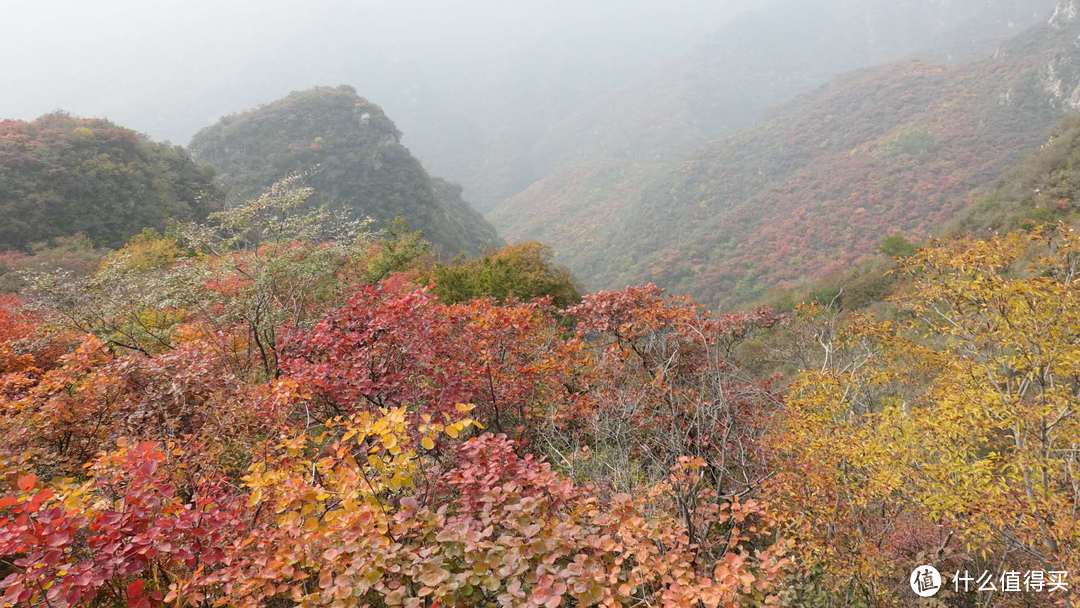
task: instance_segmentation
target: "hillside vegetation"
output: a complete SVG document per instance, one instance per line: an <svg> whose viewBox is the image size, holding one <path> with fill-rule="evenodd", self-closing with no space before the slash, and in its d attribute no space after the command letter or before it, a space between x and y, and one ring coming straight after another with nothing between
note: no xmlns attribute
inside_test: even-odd
<svg viewBox="0 0 1080 608"><path fill-rule="evenodd" d="M821 279L810 281L791 289L774 289L763 299L778 308L790 309L799 302L810 302L851 310L880 307L891 294L903 289L903 278L897 268L920 247L959 238L972 237L986 238L1018 231L1029 232L1042 226L1058 224L1075 227L1080 226L1080 115L1072 114L1060 124L1042 146L1005 174L988 194L980 195L953 220L932 232L931 238L923 242L911 242L898 233L885 237L874 252L859 265L839 271Z"/></svg>
<svg viewBox="0 0 1080 608"><path fill-rule="evenodd" d="M32 243L83 233L97 245L115 247L146 227L163 229L170 220L188 221L203 219L220 202L209 171L196 165L182 148L153 142L139 134L102 119L87 119L54 112L29 122L10 120L0 121L0 219L0 249L28 249Z"/></svg>
<svg viewBox="0 0 1080 608"><path fill-rule="evenodd" d="M697 296L711 305L745 301L760 296L765 290L831 274L865 260L888 234L902 233L916 240L957 216L978 189L992 184L1009 165L1044 141L1065 113L1078 106L1073 93L1080 81L1080 50L1074 45L1078 24L1066 16L1014 38L991 57L959 66L912 61L861 71L844 77L777 110L762 124L707 146L688 161L645 164L606 164L564 171L538 183L491 214L492 220L509 239L527 238L549 243L574 273L589 287L614 287L645 280Z"/></svg>
<svg viewBox="0 0 1080 608"><path fill-rule="evenodd" d="M618 160L651 161L680 157L717 138L757 123L772 109L842 73L916 55L937 61L957 62L991 52L1000 42L1049 17L1056 0L798 0L767 0L749 3L749 8L682 55L627 76L621 86L600 92L561 112L534 112L535 119L545 126L530 138L519 133L487 151L488 155L456 157L455 177L468 186L481 210L493 209L534 181L579 164Z"/></svg>
<svg viewBox="0 0 1080 608"><path fill-rule="evenodd" d="M946 234L969 234L984 236L994 233L1003 233L1053 222L1075 223L1080 212L1080 114L1073 114L1066 118L1042 146L1006 175L991 193L980 198L947 227Z"/></svg>
<svg viewBox="0 0 1080 608"><path fill-rule="evenodd" d="M293 94L259 108L227 117L196 134L190 145L193 156L218 170L220 183L232 201L253 197L277 181L293 174L301 174L314 191L313 204L342 208L358 218L370 216L384 226L399 217L424 234L443 254L478 253L501 243L493 228L461 199L461 188L431 177L400 142L401 134L380 107L357 95L350 86L321 87Z"/></svg>
<svg viewBox="0 0 1080 608"><path fill-rule="evenodd" d="M450 606L764 606L904 608L912 605L908 577L912 564L931 560L942 572L1045 571L1042 587L995 598L993 608L1068 605L1076 595L1061 574L1080 568L1075 441L1079 434L1080 322L1080 236L1069 226L1046 225L981 240L962 235L923 249L889 246L908 257L896 267L906 287L888 298L889 311L845 313L809 302L787 315L765 309L720 315L650 284L589 294L571 306L556 303L569 286L537 246L507 250L470 263L436 267L434 291L413 255L424 254L414 237L343 233L338 241L322 238L342 228L334 214L302 205L310 191L287 184L216 215L216 223L164 236L146 232L107 256L89 277L42 273L21 296L0 296L0 600L6 606L105 607L213 604L248 607L309 605ZM936 605L968 608L974 593L943 586ZM1072 181L1066 162L1050 169L1049 182ZM523 302L517 294L551 296Z"/></svg>

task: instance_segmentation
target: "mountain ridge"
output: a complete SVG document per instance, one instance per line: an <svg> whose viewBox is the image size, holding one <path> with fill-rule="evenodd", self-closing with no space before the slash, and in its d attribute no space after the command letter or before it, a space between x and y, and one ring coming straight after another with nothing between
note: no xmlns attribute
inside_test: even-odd
<svg viewBox="0 0 1080 608"><path fill-rule="evenodd" d="M232 200L250 198L289 174L302 174L313 189L315 202L343 208L358 217L371 216L382 227L401 217L414 229L419 229L444 255L477 254L502 243L494 229L461 198L461 188L429 175L417 159L401 143L401 133L379 106L358 95L351 86L345 85L296 91L281 99L224 118L196 134L189 147L194 157L217 170L221 185Z"/></svg>

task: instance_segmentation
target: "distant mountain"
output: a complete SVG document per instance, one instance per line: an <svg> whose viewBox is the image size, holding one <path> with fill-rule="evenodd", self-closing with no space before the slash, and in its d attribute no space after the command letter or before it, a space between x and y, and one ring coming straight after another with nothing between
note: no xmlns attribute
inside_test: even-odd
<svg viewBox="0 0 1080 608"><path fill-rule="evenodd" d="M0 122L0 249L25 249L32 243L82 233L99 246L116 246L146 227L162 229L169 220L201 220L219 203L210 172L197 166L183 148L156 143L133 131L100 119L79 118L56 112L29 122L10 120Z"/></svg>
<svg viewBox="0 0 1080 608"><path fill-rule="evenodd" d="M481 209L489 209L549 174L576 164L618 160L653 161L687 154L703 144L759 121L768 110L814 88L843 73L917 55L937 61L959 62L991 51L994 46L1048 17L1056 0L763 0L731 21L684 57L646 69L609 93L594 97L564 115L537 117L548 126L533 139L515 138L513 147L492 148L492 155L466 159L473 170L459 169L455 176L463 181Z"/></svg>
<svg viewBox="0 0 1080 608"><path fill-rule="evenodd" d="M443 254L477 254L502 244L493 227L461 199L461 188L431 176L400 142L401 134L380 107L359 96L350 86L316 88L291 94L282 99L250 111L229 116L196 134L189 147L194 157L219 171L219 181L232 201L251 197L288 174L306 172L306 182L314 189L316 202L346 208L358 217L370 216L383 225L401 216L413 229L419 229Z"/></svg>
<svg viewBox="0 0 1080 608"><path fill-rule="evenodd" d="M841 78L780 108L761 124L710 144L686 161L596 164L565 170L532 186L490 215L508 239L538 239L551 244L562 260L589 287L610 287L648 280L695 295L713 306L755 299L765 290L831 274L864 258L891 232L920 236L956 216L977 189L992 183L1016 159L1041 144L1066 112L1080 108L1080 54L1076 0L1063 0L1051 22L1025 32L999 48L992 57L960 65L908 61L865 70Z"/></svg>

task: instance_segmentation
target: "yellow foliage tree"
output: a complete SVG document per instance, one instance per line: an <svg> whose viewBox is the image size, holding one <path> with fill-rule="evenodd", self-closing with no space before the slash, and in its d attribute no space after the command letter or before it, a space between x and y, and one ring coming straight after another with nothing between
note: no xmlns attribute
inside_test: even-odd
<svg viewBox="0 0 1080 608"><path fill-rule="evenodd" d="M907 574L920 563L936 563L949 583L941 598L955 592L950 580L954 571L1080 571L1080 291L1080 237L1072 229L1061 227L979 241L959 241L922 251L906 261L901 269L911 280L895 300L900 312L895 320L852 317L832 339L820 342L828 354L820 369L802 372L791 387L786 424L772 439L786 466L774 484L806 568L834 592L846 592L851 604L885 605L910 596Z"/></svg>

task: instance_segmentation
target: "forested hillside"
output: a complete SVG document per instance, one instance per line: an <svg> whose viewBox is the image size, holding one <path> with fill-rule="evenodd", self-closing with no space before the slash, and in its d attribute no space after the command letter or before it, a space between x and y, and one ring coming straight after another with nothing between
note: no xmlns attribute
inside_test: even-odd
<svg viewBox="0 0 1080 608"><path fill-rule="evenodd" d="M562 115L541 117L550 124L534 139L518 138L513 148L499 147L497 156L473 159L460 170L460 178L476 196L481 209L494 209L507 198L559 170L581 171L573 165L615 160L652 161L686 155L710 141L756 123L767 111L848 71L918 55L938 61L960 61L989 52L1004 39L1048 18L1056 0L957 0L946 2L927 0L805 0L794 2L768 0L756 3L686 54L629 78L623 86L586 100Z"/></svg>
<svg viewBox="0 0 1080 608"><path fill-rule="evenodd" d="M399 217L447 254L467 253L476 254L501 243L493 228L461 198L461 189L444 181L432 178L400 142L401 133L378 106L361 97L349 86L321 87L291 94L285 98L250 111L226 117L217 124L197 133L190 146L193 156L218 170L220 183L233 201L253 197L275 182L293 174L303 174L303 180L314 189L313 203L344 209L357 218L370 216L384 226Z"/></svg>
<svg viewBox="0 0 1080 608"><path fill-rule="evenodd" d="M0 119L0 249L27 249L32 243L83 233L97 245L116 246L146 227L163 229L169 220L188 221L204 219L221 201L212 183L212 173L196 165L182 148L153 142L139 134L105 120L74 117L56 112L29 122Z"/></svg>
<svg viewBox="0 0 1080 608"><path fill-rule="evenodd" d="M1039 149L1017 167L1008 172L990 194L981 197L948 226L946 235L965 234L987 236L993 233L1003 233L1051 222L1064 222L1075 225L1080 208L1080 114L1070 114Z"/></svg>
<svg viewBox="0 0 1080 608"><path fill-rule="evenodd" d="M959 212L956 218L935 230L928 241L913 242L898 233L884 238L877 249L858 265L840 270L821 279L804 282L793 288L772 290L764 299L779 308L789 309L801 302L829 305L847 310L858 310L882 307L890 294L903 289L904 277L896 271L903 262L925 244L969 237L983 238L1050 225L1080 226L1080 115L1070 114L1041 146L1016 166L1007 171L989 193L977 195L974 202Z"/></svg>
<svg viewBox="0 0 1080 608"><path fill-rule="evenodd" d="M1044 141L1064 114L1077 107L1073 92L1080 83L1080 52L1073 43L1079 25L1067 13L1052 22L1019 35L986 59L956 66L914 60L865 70L844 77L779 109L760 125L707 146L688 161L604 165L568 170L541 181L491 214L494 222L509 239L526 238L549 242L576 275L592 287L617 286L644 280L694 294L712 305L753 299L770 287L824 276L863 260L891 232L919 238L957 215L979 188L990 185L1012 163Z"/></svg>

